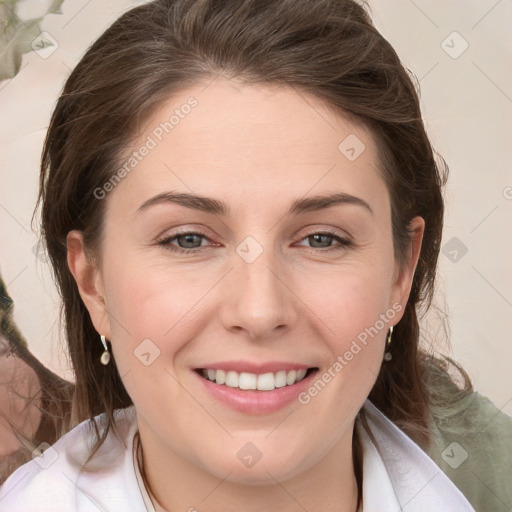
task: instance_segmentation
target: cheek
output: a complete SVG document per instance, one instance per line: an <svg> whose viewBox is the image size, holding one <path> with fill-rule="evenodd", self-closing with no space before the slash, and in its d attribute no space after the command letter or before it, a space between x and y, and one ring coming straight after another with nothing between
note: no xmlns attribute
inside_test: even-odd
<svg viewBox="0 0 512 512"><path fill-rule="evenodd" d="M320 320L324 327L323 331L328 335L334 348L342 350L347 343L378 322L377 329L386 330L379 318L386 313L390 290L382 269L359 266L352 266L316 276L311 282L314 286L303 282L301 294L309 308Z"/></svg>
<svg viewBox="0 0 512 512"><path fill-rule="evenodd" d="M201 313L205 294L215 283L210 274L199 271L185 271L167 266L142 264L125 260L121 268L105 270L106 280L106 288L114 354L121 375L129 371L139 372L143 363L151 363L151 370L165 369L169 371L180 351L197 333L205 319Z"/></svg>
<svg viewBox="0 0 512 512"><path fill-rule="evenodd" d="M161 263L151 264L135 259L125 259L117 268L111 268L104 273L109 276L106 282L109 312L114 320L113 331L116 327L116 321L121 325L117 327L132 332L135 337L145 337L154 336L161 339L168 332L181 317L192 311L193 307L199 300L209 285L208 275L198 269L185 271L178 266L165 265Z"/></svg>
<svg viewBox="0 0 512 512"><path fill-rule="evenodd" d="M343 272L332 273L315 282L317 286L302 290L304 301L312 313L309 318L316 318L317 336L325 342L330 358L328 365L318 376L318 383L308 396L304 397L304 404L310 399L315 402L316 413L321 414L337 410L341 415L340 422L343 418L343 411L353 410L355 414L373 386L381 366L388 326L393 324L396 311L388 306L389 290L378 269L359 268L353 267ZM316 400L317 393L322 395L322 399Z"/></svg>

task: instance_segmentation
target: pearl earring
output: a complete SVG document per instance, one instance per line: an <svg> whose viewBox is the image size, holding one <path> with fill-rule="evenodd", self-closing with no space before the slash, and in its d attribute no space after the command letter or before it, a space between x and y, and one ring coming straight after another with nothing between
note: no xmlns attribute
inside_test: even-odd
<svg viewBox="0 0 512 512"><path fill-rule="evenodd" d="M386 351L384 355L384 360L388 362L391 360L392 360L392 355L389 351L389 346L390 348L392 334L393 330L393 326L391 326L389 332L386 344Z"/></svg>
<svg viewBox="0 0 512 512"><path fill-rule="evenodd" d="M108 365L108 364L110 360L110 353L108 352L108 348L106 342L105 336L101 334L101 341L103 345L104 349L104 351L101 356L100 358L100 362L104 365Z"/></svg>

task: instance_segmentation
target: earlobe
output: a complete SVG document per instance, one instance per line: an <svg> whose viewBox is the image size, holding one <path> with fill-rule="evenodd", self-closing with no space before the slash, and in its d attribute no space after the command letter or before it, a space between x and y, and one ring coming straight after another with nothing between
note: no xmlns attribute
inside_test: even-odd
<svg viewBox="0 0 512 512"><path fill-rule="evenodd" d="M100 335L105 335L107 339L111 338L110 322L105 300L103 283L99 269L95 266L86 253L83 241L83 235L81 231L73 230L68 233L66 241L67 247L67 263L71 273L75 280L81 297L89 313L94 326Z"/></svg>
<svg viewBox="0 0 512 512"><path fill-rule="evenodd" d="M412 219L409 226L411 240L410 249L408 252L406 260L402 267L397 269L396 273L398 276L393 284L393 291L392 295L393 299L392 304L399 302L402 306L402 311L404 311L411 291L414 275L418 262L422 244L425 225L425 220L421 217L417 216Z"/></svg>

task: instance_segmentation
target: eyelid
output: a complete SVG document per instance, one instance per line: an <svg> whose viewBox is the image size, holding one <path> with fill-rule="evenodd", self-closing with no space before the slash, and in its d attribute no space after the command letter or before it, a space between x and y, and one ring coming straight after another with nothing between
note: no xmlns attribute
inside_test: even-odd
<svg viewBox="0 0 512 512"><path fill-rule="evenodd" d="M298 240L317 234L327 234L332 236L336 236L345 240L352 242L352 236L348 232L339 230L339 229L331 227L322 227L318 228L315 228L309 231Z"/></svg>
<svg viewBox="0 0 512 512"><path fill-rule="evenodd" d="M167 229L164 234L157 237L156 241L164 240L182 235L193 234L204 236L206 238L210 239L209 235L208 235L204 229L198 227L190 226L185 227L179 227L175 229L171 228L171 230ZM171 235L168 231L172 231Z"/></svg>

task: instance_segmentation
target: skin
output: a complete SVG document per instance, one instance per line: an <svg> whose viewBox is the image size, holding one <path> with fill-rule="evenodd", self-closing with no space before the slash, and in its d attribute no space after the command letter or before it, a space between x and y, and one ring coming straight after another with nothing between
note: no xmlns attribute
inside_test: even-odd
<svg viewBox="0 0 512 512"><path fill-rule="evenodd" d="M399 268L393 256L389 193L381 176L375 142L369 131L335 114L317 98L291 88L244 84L221 77L206 87L199 84L175 95L151 114L131 152L192 95L199 103L103 200L108 201L103 242L97 263L86 258L80 231L68 234L68 262L97 331L111 340L114 357L127 390L135 404L144 454L144 465L154 497L166 510L251 511L262 510L355 511L357 488L352 465L352 435L355 417L373 386L380 367L389 326L398 324L407 302L423 236L424 220L417 216L410 226L415 230L406 264ZM276 413L255 416L233 411L207 395L191 369L218 360L291 361L328 369L362 332L395 304L402 308L308 405L295 402ZM151 196L170 190L198 194L226 201L232 211L231 216L216 215L169 203L148 208L143 214L136 211ZM345 191L368 202L374 215L357 205L345 204L297 215L286 214L293 199ZM157 243L159 239L176 234L176 229L202 230L206 238L193 238L196 254L178 254ZM367 147L355 161L349 161L337 148L349 134L355 134ZM254 262L248 264L235 250L248 235L254 238L264 251ZM160 349L161 354L147 367L132 352L147 337ZM250 468L241 463L236 454L249 441L263 453L260 461ZM355 243L345 249L334 238L315 242L311 231L337 232ZM187 247L187 239L176 238L169 245Z"/></svg>

